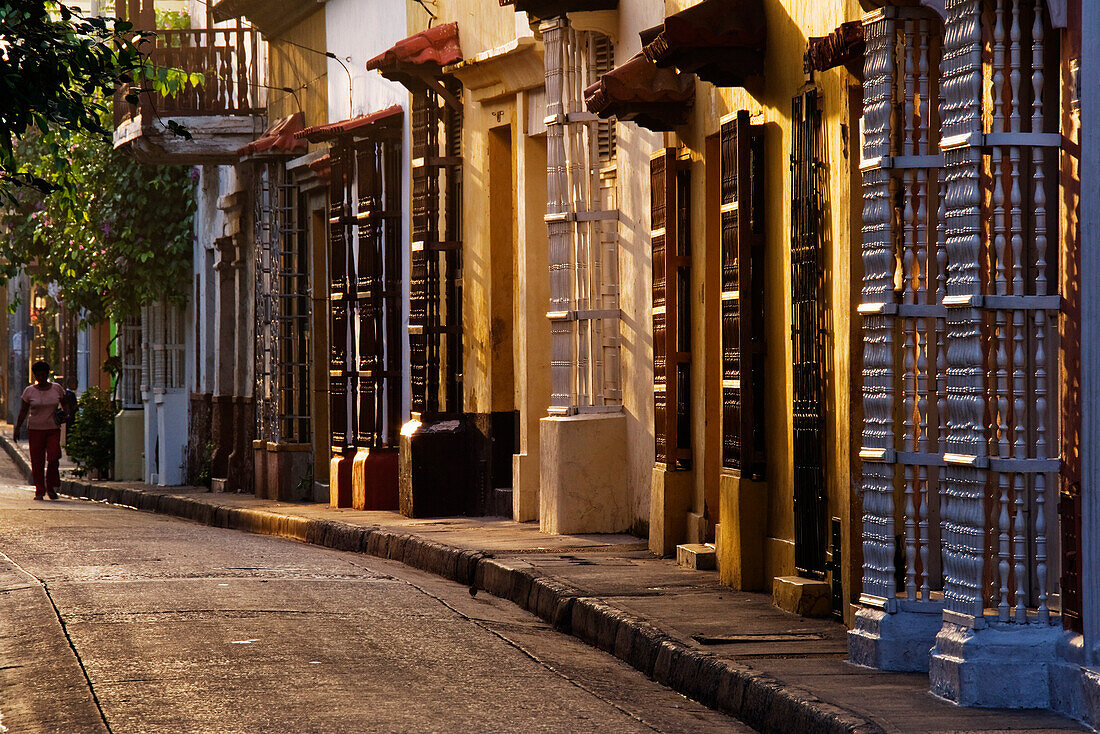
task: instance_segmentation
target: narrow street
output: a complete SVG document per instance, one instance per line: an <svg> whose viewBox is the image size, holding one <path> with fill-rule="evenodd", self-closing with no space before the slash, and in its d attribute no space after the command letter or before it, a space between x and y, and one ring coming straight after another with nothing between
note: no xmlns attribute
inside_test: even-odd
<svg viewBox="0 0 1100 734"><path fill-rule="evenodd" d="M738 723L665 689L615 659L558 633L508 603L387 561L72 500L36 503L6 457L0 459L0 731L21 732L262 732L537 731L550 732L751 731Z"/></svg>

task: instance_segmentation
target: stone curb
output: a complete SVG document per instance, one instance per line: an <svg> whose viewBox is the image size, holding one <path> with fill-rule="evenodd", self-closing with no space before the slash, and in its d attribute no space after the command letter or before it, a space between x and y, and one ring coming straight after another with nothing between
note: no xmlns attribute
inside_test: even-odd
<svg viewBox="0 0 1100 734"><path fill-rule="evenodd" d="M28 481L33 481L32 474L32 470L28 459L19 449L13 439L0 433L0 444L2 444L4 450L16 465L16 467L24 474Z"/></svg>
<svg viewBox="0 0 1100 734"><path fill-rule="evenodd" d="M734 717L765 734L880 734L885 731L872 721L823 701L807 690L783 684L771 676L687 647L645 620L535 569L514 567L488 553L444 545L418 536L376 526L359 526L332 520L302 518L264 510L225 506L178 495L156 493L64 478L60 489L66 495L188 519L201 524L287 538L344 551L358 552L398 562L509 600L552 625L555 630L572 635L616 657L660 683L707 706ZM27 462L5 436L0 435L0 442L22 468Z"/></svg>

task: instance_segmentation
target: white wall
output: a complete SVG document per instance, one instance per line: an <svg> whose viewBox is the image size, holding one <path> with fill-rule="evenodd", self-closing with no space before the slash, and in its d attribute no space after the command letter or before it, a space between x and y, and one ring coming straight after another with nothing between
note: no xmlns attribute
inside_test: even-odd
<svg viewBox="0 0 1100 734"><path fill-rule="evenodd" d="M336 121L380 110L395 104L406 106L409 93L403 86L385 79L376 72L366 70L365 62L407 36L405 0L330 0L325 6L327 50L335 54L343 65L332 59L328 59L328 89L329 121Z"/></svg>
<svg viewBox="0 0 1100 734"><path fill-rule="evenodd" d="M199 182L195 193L196 209L194 217L193 280L191 287L194 292L196 278L198 283L198 293L192 293L192 298L198 298L199 321L195 324L191 342L188 346L192 365L195 364L192 350L197 349L201 355L199 373L195 374L192 367L189 383L193 391L201 393L213 393L215 389L215 360L218 352L214 323L217 281L213 266L214 240L222 234L223 224L223 215L216 207L218 198L221 194L220 175L221 167L205 166L196 169L199 173Z"/></svg>

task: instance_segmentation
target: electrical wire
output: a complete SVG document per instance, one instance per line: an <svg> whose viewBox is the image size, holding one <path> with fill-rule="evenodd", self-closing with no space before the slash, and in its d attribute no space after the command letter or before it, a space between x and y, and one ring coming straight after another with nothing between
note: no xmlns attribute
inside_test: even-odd
<svg viewBox="0 0 1100 734"><path fill-rule="evenodd" d="M428 29L432 29L432 23L436 20L438 16L429 9L425 1L426 0L415 0L429 16Z"/></svg>

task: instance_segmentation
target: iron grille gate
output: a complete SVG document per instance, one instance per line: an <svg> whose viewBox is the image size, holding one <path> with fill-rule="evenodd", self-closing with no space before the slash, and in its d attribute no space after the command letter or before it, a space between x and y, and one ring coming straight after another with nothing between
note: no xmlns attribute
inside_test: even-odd
<svg viewBox="0 0 1100 734"><path fill-rule="evenodd" d="M690 468L691 456L690 415L691 320L690 316L691 208L690 168L676 157L676 148L659 149L651 158L651 237L653 270L652 299L656 459L670 470Z"/></svg>
<svg viewBox="0 0 1100 734"><path fill-rule="evenodd" d="M331 440L334 454L341 454L351 447L394 448L397 444L401 406L401 353L400 316L401 282L401 128L388 125L365 139L341 138L333 142L329 226L331 290L330 399Z"/></svg>
<svg viewBox="0 0 1100 734"><path fill-rule="evenodd" d="M412 413L422 420L457 414L462 411L462 386L461 286L462 272L461 237L461 111L446 102L441 95L426 86L413 91L412 227L409 325ZM462 98L458 81L447 77L440 81L455 100Z"/></svg>
<svg viewBox="0 0 1100 734"><path fill-rule="evenodd" d="M743 477L763 480L765 463L764 408L765 343L764 339L763 290L764 209L763 126L751 124L748 112L742 111L723 120L720 133L721 163L721 196L720 200L722 277L721 311L722 325L722 466Z"/></svg>
<svg viewBox="0 0 1100 734"><path fill-rule="evenodd" d="M793 486L795 525L795 564L798 572L819 577L825 573L828 507L823 466L823 401L824 337L822 230L822 194L825 184L822 151L821 120L817 90L809 89L793 99L791 250L792 314Z"/></svg>

